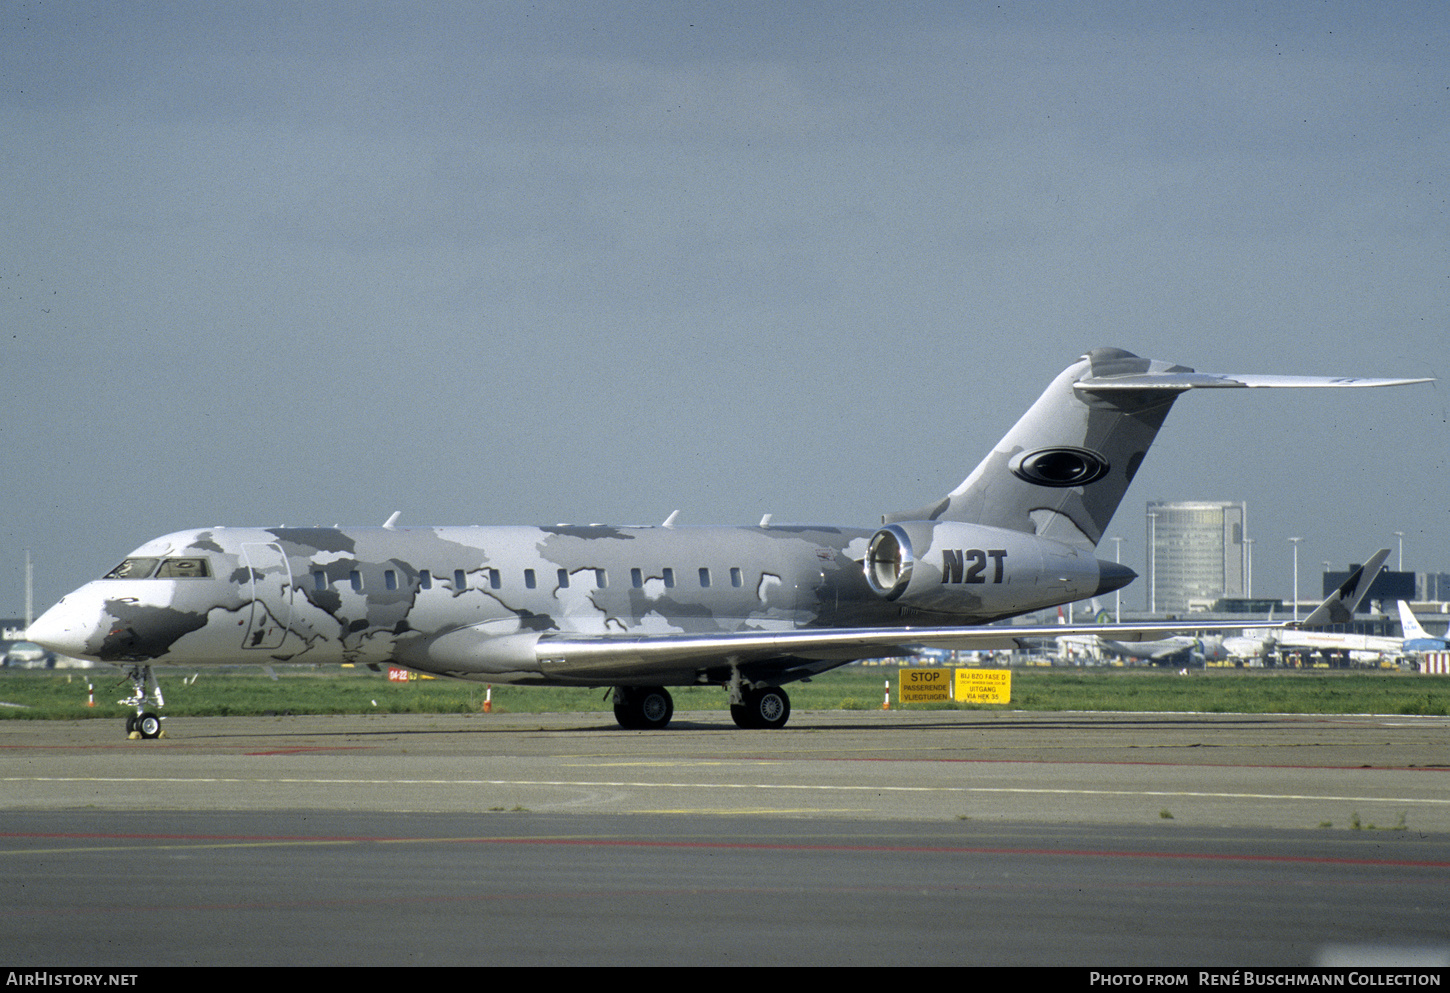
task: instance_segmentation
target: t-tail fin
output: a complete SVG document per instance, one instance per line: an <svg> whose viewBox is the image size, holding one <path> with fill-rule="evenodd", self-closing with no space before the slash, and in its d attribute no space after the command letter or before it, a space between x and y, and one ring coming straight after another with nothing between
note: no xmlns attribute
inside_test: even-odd
<svg viewBox="0 0 1450 993"><path fill-rule="evenodd" d="M1326 625L1348 623L1361 602L1365 597L1390 553L1389 549L1380 549L1366 563L1353 571L1346 581L1334 591L1307 617L1299 625L1305 628L1321 627Z"/></svg>
<svg viewBox="0 0 1450 993"><path fill-rule="evenodd" d="M1092 350L1062 372L963 483L941 500L915 511L885 515L882 521L943 520L981 524L1034 534L1080 546L1096 547L1177 396L1188 389L1215 388L1385 386L1427 381L1345 378L1209 374L1109 347Z"/></svg>
<svg viewBox="0 0 1450 993"><path fill-rule="evenodd" d="M1429 640L1433 637L1427 633L1413 613L1407 601L1399 600L1397 604L1404 640Z"/></svg>

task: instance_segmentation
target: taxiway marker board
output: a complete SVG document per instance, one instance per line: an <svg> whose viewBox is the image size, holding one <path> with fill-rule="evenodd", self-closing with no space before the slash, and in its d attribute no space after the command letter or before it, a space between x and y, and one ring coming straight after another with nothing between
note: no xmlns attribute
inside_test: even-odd
<svg viewBox="0 0 1450 993"><path fill-rule="evenodd" d="M1011 690L1011 674L1009 670L995 670L960 668L956 670L954 699L958 702L1005 704L1010 702Z"/></svg>
<svg viewBox="0 0 1450 993"><path fill-rule="evenodd" d="M899 698L902 703L919 703L948 702L951 698L950 692L951 686L948 670L924 668L900 668L899 673Z"/></svg>

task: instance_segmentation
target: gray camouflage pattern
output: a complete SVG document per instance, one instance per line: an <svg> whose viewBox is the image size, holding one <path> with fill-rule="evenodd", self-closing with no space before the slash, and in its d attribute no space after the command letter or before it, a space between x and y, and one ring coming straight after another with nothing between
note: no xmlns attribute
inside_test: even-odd
<svg viewBox="0 0 1450 993"><path fill-rule="evenodd" d="M1116 590L1134 578L1130 569L1096 558L1097 545L1178 394L1193 388L1397 385L1414 381L1210 375L1114 349L1096 349L1065 370L957 489L918 511L885 515L879 528L763 524L755 527L622 526L472 527L216 528L180 532L145 543L111 574L70 594L32 626L30 639L64 654L132 666L270 662L394 664L425 672L485 681L654 687L696 683L777 685L857 659L892 654L926 642L970 647L1002 632L981 625Z"/></svg>

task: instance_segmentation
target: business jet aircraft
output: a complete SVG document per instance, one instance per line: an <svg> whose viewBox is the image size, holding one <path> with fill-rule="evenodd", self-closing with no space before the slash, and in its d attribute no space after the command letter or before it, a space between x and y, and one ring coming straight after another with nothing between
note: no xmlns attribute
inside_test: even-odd
<svg viewBox="0 0 1450 993"><path fill-rule="evenodd" d="M674 712L668 686L714 684L728 688L732 718L743 728L780 728L790 716L784 685L863 658L906 653L915 647L1011 648L1019 637L1071 634L1059 627L984 627L994 621L1115 591L1136 577L1132 570L1094 555L1099 540L1175 399L1185 390L1211 388L1385 386L1427 381L1215 375L1105 347L1091 351L1061 373L979 466L954 491L921 509L884 515L880 528L762 524L750 527L653 526L404 527L396 519L372 528L211 528L174 533L143 544L107 575L64 597L29 628L29 639L59 653L121 665L134 685L128 731L155 738L161 719L147 707L147 683L158 707L164 703L151 666L290 662L393 664L428 673L486 682L613 687L615 717L625 729L664 729ZM1120 637L1183 629L1170 625L1090 627L1082 632Z"/></svg>

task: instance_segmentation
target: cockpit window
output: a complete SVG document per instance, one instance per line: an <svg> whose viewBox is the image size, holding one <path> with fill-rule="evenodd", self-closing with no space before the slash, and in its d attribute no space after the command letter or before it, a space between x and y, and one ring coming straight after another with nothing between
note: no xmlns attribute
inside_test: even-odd
<svg viewBox="0 0 1450 993"><path fill-rule="evenodd" d="M157 573L157 578L208 578L211 574L208 558L202 557L179 557L165 559Z"/></svg>
<svg viewBox="0 0 1450 993"><path fill-rule="evenodd" d="M178 557L163 559L152 557L137 557L127 559L106 575L104 579L140 579L153 578L207 578L212 575L207 557Z"/></svg>
<svg viewBox="0 0 1450 993"><path fill-rule="evenodd" d="M158 558L143 557L139 558L129 558L105 575L104 579L144 579L150 577L160 560Z"/></svg>

